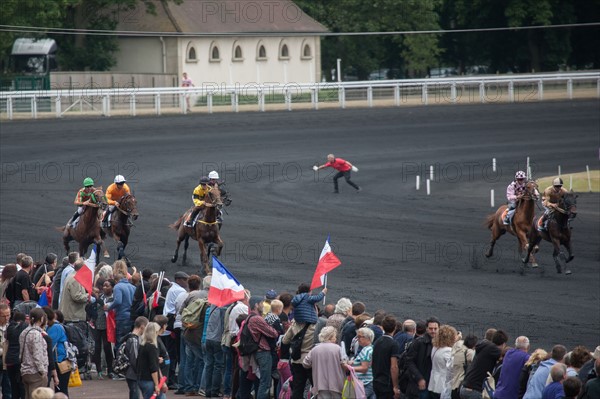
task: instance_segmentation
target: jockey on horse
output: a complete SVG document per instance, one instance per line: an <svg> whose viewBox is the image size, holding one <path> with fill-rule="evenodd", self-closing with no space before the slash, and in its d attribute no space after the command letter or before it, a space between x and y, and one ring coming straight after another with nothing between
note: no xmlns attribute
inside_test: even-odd
<svg viewBox="0 0 600 399"><path fill-rule="evenodd" d="M545 208L545 212L540 219L537 227L541 230L546 230L546 225L548 217L551 213L555 211L564 195L569 191L562 187L563 186L563 182L561 178L558 177L553 180L553 184L544 190L542 197L542 204Z"/></svg>
<svg viewBox="0 0 600 399"><path fill-rule="evenodd" d="M512 217L516 209L516 205L518 198L525 192L527 181L527 177L524 171L518 171L515 175L515 180L509 184L506 191L506 195L508 203L508 211L506 216L502 223L505 225L509 225Z"/></svg>
<svg viewBox="0 0 600 399"><path fill-rule="evenodd" d="M220 195L225 206L229 206L232 201L227 191L223 189L224 183L219 181L219 176L218 172L213 170L208 175L209 181L210 179L209 185L214 187L216 185L218 186L220 191ZM223 218L223 213L222 209L219 209L218 219L219 225L219 229L221 225Z"/></svg>
<svg viewBox="0 0 600 399"><path fill-rule="evenodd" d="M89 205L89 206L98 207L99 199L95 197L94 193L96 190L93 179L87 176L83 181L83 187L78 192L73 203L79 207L67 224L69 226L74 227L74 223L77 218L82 214L84 210L84 206Z"/></svg>
<svg viewBox="0 0 600 399"><path fill-rule="evenodd" d="M189 227L193 227L194 221L199 212L203 209L205 203L204 198L211 188L210 185L210 179L205 176L200 178L199 184L194 190L192 199L194 204L194 208L189 217L185 222L185 226Z"/></svg>
<svg viewBox="0 0 600 399"><path fill-rule="evenodd" d="M114 179L114 183L108 186L106 193L107 201L109 205L108 209L104 213L102 223L102 227L106 228L110 227L109 222L109 218L116 208L120 206L119 202L125 195L130 194L130 188L126 183L126 179L121 175L117 175Z"/></svg>

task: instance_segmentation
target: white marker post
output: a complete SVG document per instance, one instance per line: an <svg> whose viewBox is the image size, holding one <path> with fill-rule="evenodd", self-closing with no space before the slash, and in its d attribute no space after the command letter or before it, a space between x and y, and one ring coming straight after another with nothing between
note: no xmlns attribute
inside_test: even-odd
<svg viewBox="0 0 600 399"><path fill-rule="evenodd" d="M494 189L491 189L490 198L490 203L492 208L496 207L495 206L494 195Z"/></svg>
<svg viewBox="0 0 600 399"><path fill-rule="evenodd" d="M430 179L427 179L426 182L426 186L427 194L429 197L430 193Z"/></svg>
<svg viewBox="0 0 600 399"><path fill-rule="evenodd" d="M573 178L572 174L571 176L570 174L569 190L572 190Z"/></svg>
<svg viewBox="0 0 600 399"><path fill-rule="evenodd" d="M434 166L432 165L430 165L430 180L433 181L434 179Z"/></svg>
<svg viewBox="0 0 600 399"><path fill-rule="evenodd" d="M420 190L420 177L418 174L416 177L416 190Z"/></svg>
<svg viewBox="0 0 600 399"><path fill-rule="evenodd" d="M561 167L562 166L558 165L558 177L561 177Z"/></svg>
<svg viewBox="0 0 600 399"><path fill-rule="evenodd" d="M588 186L589 192L592 192L591 176L590 175L589 165L586 165L587 176L588 180Z"/></svg>
<svg viewBox="0 0 600 399"><path fill-rule="evenodd" d="M493 172L496 172L496 166L497 166L496 162L496 158L493 158L492 161L492 166Z"/></svg>
<svg viewBox="0 0 600 399"><path fill-rule="evenodd" d="M531 179L530 161L530 160L529 156L528 158L527 156L526 168L527 178L528 180Z"/></svg>

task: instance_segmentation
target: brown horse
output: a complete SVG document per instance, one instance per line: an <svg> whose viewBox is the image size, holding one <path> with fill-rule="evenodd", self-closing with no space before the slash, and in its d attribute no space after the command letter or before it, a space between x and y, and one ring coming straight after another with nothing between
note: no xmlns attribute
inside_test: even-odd
<svg viewBox="0 0 600 399"><path fill-rule="evenodd" d="M85 255L89 246L93 243L97 244L97 253L101 253L101 248L103 244L100 219L101 215L100 209L105 209L107 205L106 199L102 187L95 189L92 195L92 201L84 207L83 213L79 216L79 220L75 228L72 227L68 224L58 230L63 231L63 242L66 252L70 253L70 248L69 244L72 239L79 243L79 252L81 256Z"/></svg>
<svg viewBox="0 0 600 399"><path fill-rule="evenodd" d="M527 236L533 225L533 221L535 213L535 202L539 197L538 184L534 181L529 181L526 184L524 193L517 199L516 208L510 225L503 225L503 213L507 209L507 205L500 206L496 212L487 217L486 222L487 228L491 230L492 234L489 248L485 255L487 257L493 256L493 250L496 242L501 236L507 232L517 237L519 245L519 253L522 254L527 248ZM532 265L536 266L535 259L532 258Z"/></svg>
<svg viewBox="0 0 600 399"><path fill-rule="evenodd" d="M115 208L115 210L111 216L110 227L102 229L102 238L105 238L106 234L114 239L117 244L118 259L122 259L125 255L125 247L127 246L131 228L133 225L130 218L134 221L138 218L139 214L137 208L137 202L135 196L129 193L123 196L119 201L120 206ZM108 253L105 249L104 257L108 257Z"/></svg>
<svg viewBox="0 0 600 399"><path fill-rule="evenodd" d="M201 254L201 262L204 267L205 274L211 274L211 269L209 265L209 259L208 255L213 249L218 257L219 256L224 244L219 235L218 220L218 213L223 204L220 195L219 187L215 184L208 192L205 197L205 201L202 218L198 220L193 228L185 226L184 222L192 212L193 208L189 210L183 215L170 227L177 230L177 244L175 252L171 260L174 264L177 261L179 248L182 241L184 241L183 263L185 263L187 255L187 251L190 237L198 241Z"/></svg>
<svg viewBox="0 0 600 399"><path fill-rule="evenodd" d="M547 222L547 229L540 231L536 228L532 228L528 236L529 242L527 253L522 259L523 263L527 263L535 250L542 239L551 242L554 248L553 255L557 273L562 273L563 269L566 275L571 274L570 270L566 268L566 264L573 260L574 256L572 252L571 241L571 229L568 222L577 216L576 197L578 196L571 192L564 195L557 207L549 214ZM567 259L560 249L561 244L567 249L569 257ZM562 261L565 262L564 268Z"/></svg>

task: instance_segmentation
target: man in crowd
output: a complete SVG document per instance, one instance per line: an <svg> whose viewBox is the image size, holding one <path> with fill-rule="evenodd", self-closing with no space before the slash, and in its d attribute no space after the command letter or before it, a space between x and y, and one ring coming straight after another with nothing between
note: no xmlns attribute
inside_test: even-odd
<svg viewBox="0 0 600 399"><path fill-rule="evenodd" d="M113 290L113 302L109 305L105 305L105 311L115 310L116 332L116 338L117 344L120 344L123 339L132 329L132 323L130 314L135 288L128 280L126 275L124 275L122 270L117 270L114 276L116 281L118 281Z"/></svg>
<svg viewBox="0 0 600 399"><path fill-rule="evenodd" d="M528 351L530 346L528 337L524 336L519 336L515 342L515 348L508 350L503 358L502 367L494 395L494 399L510 399L518 397L519 391L521 370L522 370L529 357Z"/></svg>
<svg viewBox="0 0 600 399"><path fill-rule="evenodd" d="M551 383L544 388L542 392L542 399L562 399L564 396L564 390L562 385L563 381L567 378L567 368L565 364L561 363L557 363L551 367L550 372Z"/></svg>
<svg viewBox="0 0 600 399"><path fill-rule="evenodd" d="M411 343L415 335L416 331L416 324L414 320L408 319L403 322L402 326L402 330L394 335L394 339L398 342L400 349L400 355L404 352L409 343Z"/></svg>
<svg viewBox="0 0 600 399"><path fill-rule="evenodd" d="M13 307L20 303L28 301L33 299L35 299L31 297L33 285L30 276L31 271L33 264L33 259L29 256L24 256L21 262L21 270L18 271L14 279L14 296Z"/></svg>
<svg viewBox="0 0 600 399"><path fill-rule="evenodd" d="M432 341L437 334L440 324L439 319L432 317L426 321L426 333L421 337L414 339L408 350L406 357L406 361L409 372L410 378L406 394L410 398L415 398L421 395L425 395L429 382L432 366L431 354L433 346Z"/></svg>
<svg viewBox="0 0 600 399"><path fill-rule="evenodd" d="M163 310L163 314L169 320L168 329L171 333L170 335L161 337L168 351L171 362L168 379L168 386L176 389L177 383L176 372L178 363L183 360L180 358L186 355L180 352L181 324L180 317L177 321L177 299L180 294L187 292L189 274L179 271L174 274L174 281L168 291L165 300L165 304ZM180 379L183 379L180 372ZM181 367L182 370L186 367Z"/></svg>
<svg viewBox="0 0 600 399"><path fill-rule="evenodd" d="M398 366L399 347L397 343L393 338L396 325L396 319L391 315L387 315L382 322L382 326L385 334L374 344L372 358L373 386L374 391L378 399L399 399L400 395L400 390L398 384L399 371Z"/></svg>
<svg viewBox="0 0 600 399"><path fill-rule="evenodd" d="M61 298L62 294L66 281L67 277L71 275L74 271L74 264L80 257L78 252L71 252L68 256L68 265L62 269L59 280L54 283L58 282L60 283L59 304L60 305Z"/></svg>
<svg viewBox="0 0 600 399"><path fill-rule="evenodd" d="M567 352L566 347L562 345L555 345L552 349L551 358L545 361L542 361L534 374L530 377L527 385L527 389L522 399L537 399L541 398L543 389L545 388L548 377L550 374L551 367L557 363L562 363Z"/></svg>
<svg viewBox="0 0 600 399"><path fill-rule="evenodd" d="M85 309L89 296L85 289L75 278L75 274L79 270L83 267L86 267L83 259L80 258L75 261L74 266L75 273L70 273L65 282L61 295L59 305L59 309L63 314L65 323L72 322L86 321L86 313Z"/></svg>
<svg viewBox="0 0 600 399"><path fill-rule="evenodd" d="M4 359L4 355L5 341L6 331L10 321L11 315L11 311L9 305L5 303L0 303L0 358ZM3 398L8 399L12 399L12 394L10 382L9 377L7 371L4 366L4 360L0 364L0 387Z"/></svg>

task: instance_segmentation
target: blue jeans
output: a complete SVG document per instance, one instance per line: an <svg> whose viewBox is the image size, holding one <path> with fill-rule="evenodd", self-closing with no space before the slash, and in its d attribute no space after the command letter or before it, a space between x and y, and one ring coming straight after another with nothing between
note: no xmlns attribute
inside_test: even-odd
<svg viewBox="0 0 600 399"><path fill-rule="evenodd" d="M154 388L155 386L153 381L149 380L138 380L138 384L141 390L143 399L150 399L154 393ZM166 399L166 396L162 393L161 393L155 398L158 399Z"/></svg>
<svg viewBox="0 0 600 399"><path fill-rule="evenodd" d="M129 399L139 399L140 391L140 389L137 380L135 380L127 378L126 380L129 390Z"/></svg>
<svg viewBox="0 0 600 399"><path fill-rule="evenodd" d="M255 355L257 361L261 376L256 399L270 399L270 390L272 378L272 359L270 351L259 351Z"/></svg>
<svg viewBox="0 0 600 399"><path fill-rule="evenodd" d="M188 342L186 345L186 368L184 369L185 373L186 384L184 388L183 387L184 392L198 392L201 386L204 368L204 355L201 346L193 345Z"/></svg>
<svg viewBox="0 0 600 399"><path fill-rule="evenodd" d="M206 397L217 397L220 392L224 364L223 361L223 353L220 342L207 340L206 344L205 359L205 371L204 375L206 383Z"/></svg>
<svg viewBox="0 0 600 399"><path fill-rule="evenodd" d="M376 399L376 396L373 389L373 383L371 382L368 384L364 385L365 391L366 399Z"/></svg>
<svg viewBox="0 0 600 399"><path fill-rule="evenodd" d="M6 370L2 370L1 372L0 370L0 384L2 396L5 399L12 399L12 390L9 377L7 372Z"/></svg>
<svg viewBox="0 0 600 399"><path fill-rule="evenodd" d="M116 333L117 349L122 340L128 334L132 331L133 324L130 318L128 318L124 320L117 320L115 321L116 327Z"/></svg>
<svg viewBox="0 0 600 399"><path fill-rule="evenodd" d="M180 391L191 392L193 388L192 385L193 381L188 379L187 371L187 367L188 357L186 352L188 344L182 336L180 339L179 371L178 378L178 386Z"/></svg>
<svg viewBox="0 0 600 399"><path fill-rule="evenodd" d="M482 392L461 386L460 389L460 395L461 399L481 399L482 397Z"/></svg>
<svg viewBox="0 0 600 399"><path fill-rule="evenodd" d="M253 380L248 380L249 373L240 368L239 373L239 388L237 392L237 395L235 399L250 399L252 390L258 393L259 387L259 383L260 383L259 379L254 376Z"/></svg>
<svg viewBox="0 0 600 399"><path fill-rule="evenodd" d="M224 362L223 390L223 396L231 396L231 392L232 380L231 382L232 374L232 360L231 351L229 347L222 345L222 350Z"/></svg>

